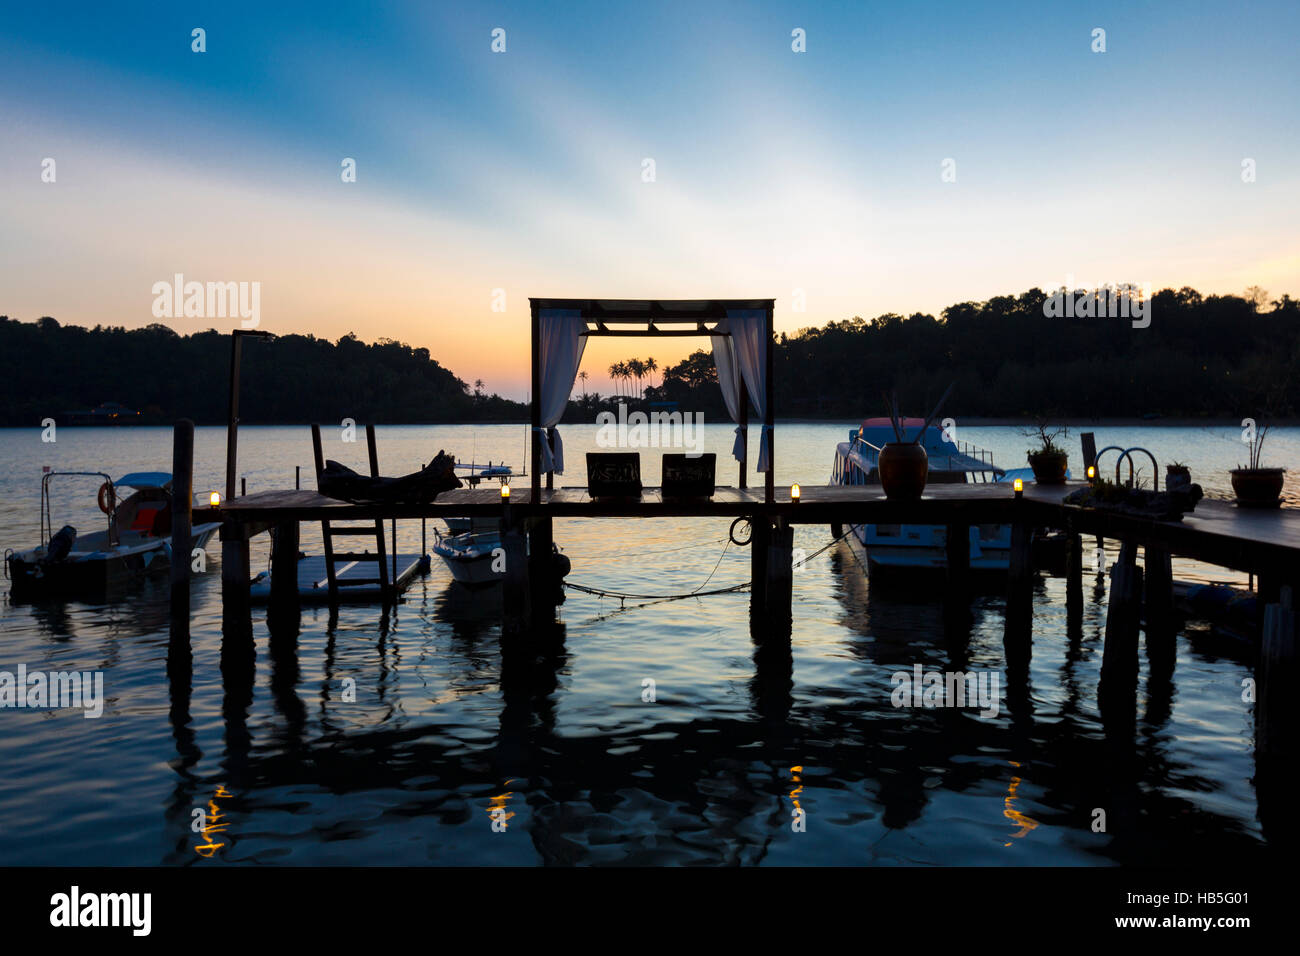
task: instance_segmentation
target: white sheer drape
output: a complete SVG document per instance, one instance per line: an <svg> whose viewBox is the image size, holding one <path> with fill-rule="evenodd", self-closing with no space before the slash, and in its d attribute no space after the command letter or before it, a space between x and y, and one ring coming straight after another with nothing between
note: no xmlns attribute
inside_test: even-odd
<svg viewBox="0 0 1300 956"><path fill-rule="evenodd" d="M726 322L730 332L736 366L760 421L766 421L766 398L767 350L770 346L766 332L766 312L762 310L728 310ZM767 472L771 470L773 430L764 423L762 430L756 471Z"/></svg>
<svg viewBox="0 0 1300 956"><path fill-rule="evenodd" d="M726 409L733 422L739 423L741 415L742 387L737 368L734 345L730 336L725 334L728 330L728 321L724 319L716 325L712 339L712 351L719 384L722 392ZM744 436L742 426L736 425L732 454L736 461L742 461L744 457Z"/></svg>
<svg viewBox="0 0 1300 956"><path fill-rule="evenodd" d="M534 440L540 443L542 455L542 470L564 474L563 444L559 432L555 431L553 451L545 431L556 425L562 417L573 387L587 340L583 333L587 327L579 310L548 309L539 312L540 362L540 394L533 399L539 402L541 429L535 429Z"/></svg>

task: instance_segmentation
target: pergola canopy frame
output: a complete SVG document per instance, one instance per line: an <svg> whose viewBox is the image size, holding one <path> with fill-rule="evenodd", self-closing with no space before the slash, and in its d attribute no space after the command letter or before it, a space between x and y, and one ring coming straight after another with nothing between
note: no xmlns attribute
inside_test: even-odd
<svg viewBox="0 0 1300 956"><path fill-rule="evenodd" d="M774 299L727 300L613 300L530 298L531 322L531 361L530 440L532 479L532 501L540 500L542 465L542 451L538 438L541 428L540 398L542 393L539 322L541 312L549 310L576 311L588 327L581 335L588 337L666 337L730 335L710 328L735 311L760 311L764 313L765 370L764 381L765 409L763 431L771 437L770 468L765 474L764 501L770 504L774 499L775 454L774 429L773 333ZM749 397L742 383L739 426L747 432ZM741 487L745 487L749 443L745 440L739 470ZM546 488L553 489L553 472L546 472ZM637 328L610 328L630 325Z"/></svg>

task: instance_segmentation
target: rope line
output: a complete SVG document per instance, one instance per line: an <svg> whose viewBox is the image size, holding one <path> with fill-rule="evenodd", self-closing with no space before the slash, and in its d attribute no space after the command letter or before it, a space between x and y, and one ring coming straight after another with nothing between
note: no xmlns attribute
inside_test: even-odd
<svg viewBox="0 0 1300 956"><path fill-rule="evenodd" d="M599 597L616 598L620 600L667 601L683 600L688 598L741 592L751 588L752 582L744 582L732 586L706 591L702 590L712 578L725 557L730 545L729 539L713 569L708 576L696 589L684 593L651 595L612 591L583 585L568 581L564 582L565 587L583 593ZM852 533L854 526L850 526L848 530L804 558L803 564L821 555Z"/></svg>

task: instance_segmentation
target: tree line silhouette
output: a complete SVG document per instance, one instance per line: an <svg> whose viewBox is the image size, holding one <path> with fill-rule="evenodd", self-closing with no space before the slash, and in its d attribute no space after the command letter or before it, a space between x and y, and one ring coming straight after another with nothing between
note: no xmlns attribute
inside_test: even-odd
<svg viewBox="0 0 1300 956"><path fill-rule="evenodd" d="M165 424L185 416L200 424L224 424L227 414L231 335L211 330L182 335L159 323L140 328L63 326L48 316L27 324L0 315L0 424L36 426L47 417L63 423L69 413L113 401L140 412L140 424ZM350 333L334 342L308 335L280 335L272 339L247 338L242 345L240 421L251 424L321 422L351 417L360 422L395 423L435 423L527 420L527 406L482 391L482 381L471 386L434 360L427 350L384 338L369 345Z"/></svg>
<svg viewBox="0 0 1300 956"><path fill-rule="evenodd" d="M1136 329L1128 318L1088 317L1048 318L1043 310L1048 295L1040 290L949 306L939 316L886 314L869 321L859 316L778 336L774 358L777 416L855 420L884 412L879 395L894 389L905 412L923 415L950 383L956 382L946 413L954 416L1025 418L1296 416L1300 411L1300 302L1285 295L1272 302L1256 287L1243 296L1206 296L1186 287L1159 291L1151 298L1149 327ZM183 335L160 323L141 328L64 326L48 316L27 324L0 315L0 424L32 426L113 400L140 412L140 423L163 424L185 416L205 425L225 422L231 336L212 330ZM484 392L481 380L469 385L421 349L388 339L366 344L350 333L334 343L308 334L244 341L240 418L247 423L301 423L344 419L398 424L528 420L527 405ZM614 363L617 396L588 392L584 375L565 416L568 421L591 420L594 413L624 401L634 406L667 402L721 421L726 417L710 352L704 347L663 371L660 385L642 384L659 366L650 359Z"/></svg>
<svg viewBox="0 0 1300 956"><path fill-rule="evenodd" d="M1043 309L1049 295L1034 287L1023 294L949 306L940 316L884 314L870 321L857 317L778 336L774 365L777 417L849 418L884 415L880 394L895 389L906 413L924 416L950 383L956 383L944 414L972 417L1040 418L1296 416L1300 411L1300 302L1285 295L1269 304L1265 292L1254 287L1244 295L1206 296L1186 287L1162 290L1151 297L1148 328L1135 328L1129 318L1092 317L1048 318ZM677 402L682 408L726 418L711 357L703 348L664 371L662 387L647 390L647 398Z"/></svg>

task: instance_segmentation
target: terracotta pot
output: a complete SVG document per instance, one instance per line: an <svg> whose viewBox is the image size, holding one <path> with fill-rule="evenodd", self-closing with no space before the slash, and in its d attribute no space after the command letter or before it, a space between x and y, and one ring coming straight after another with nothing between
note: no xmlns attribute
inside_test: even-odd
<svg viewBox="0 0 1300 956"><path fill-rule="evenodd" d="M882 488L889 499L915 500L921 497L928 479L928 456L923 446L918 443L907 443L889 442L884 445L878 458L878 471Z"/></svg>
<svg viewBox="0 0 1300 956"><path fill-rule="evenodd" d="M1029 457L1029 462L1035 476L1036 484L1055 485L1065 483L1068 464L1068 455L1064 453L1038 453Z"/></svg>
<svg viewBox="0 0 1300 956"><path fill-rule="evenodd" d="M1280 506L1280 496L1284 481L1285 468L1259 468L1257 469L1233 469L1230 473L1232 486L1237 498L1237 506L1255 508L1274 508Z"/></svg>

